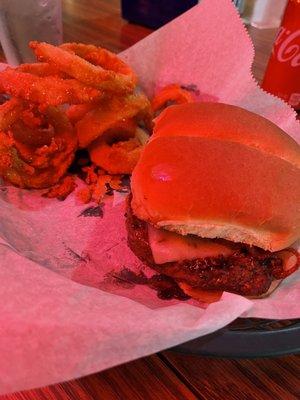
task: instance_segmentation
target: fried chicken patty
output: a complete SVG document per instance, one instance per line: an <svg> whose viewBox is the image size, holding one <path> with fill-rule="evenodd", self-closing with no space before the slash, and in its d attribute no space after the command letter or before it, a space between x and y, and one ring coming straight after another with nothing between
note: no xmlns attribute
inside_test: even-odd
<svg viewBox="0 0 300 400"><path fill-rule="evenodd" d="M128 234L128 244L131 249L140 260L157 271L172 278L177 282L182 282L186 283L192 287L207 290L221 290L247 296L259 296L267 292L273 280L281 278L283 273L283 263L280 257L268 251L246 245L241 243L233 254L227 257L222 256L172 262L161 264L155 264L148 239L148 227L147 223L137 218L132 212L129 200L126 215L126 222Z"/></svg>

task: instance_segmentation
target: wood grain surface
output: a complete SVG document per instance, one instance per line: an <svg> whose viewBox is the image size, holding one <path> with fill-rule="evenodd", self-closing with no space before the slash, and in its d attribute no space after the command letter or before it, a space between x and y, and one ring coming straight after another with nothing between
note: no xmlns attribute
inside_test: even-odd
<svg viewBox="0 0 300 400"><path fill-rule="evenodd" d="M299 356L290 356L278 358L249 360L249 359L240 360L212 359L188 355L177 355L176 353L164 352L162 358L170 367L179 374L193 392L198 395L198 398L220 400L228 399L237 400L253 400L257 399L272 400L278 399L289 400L293 400L300 399L300 381L299 377L300 369L300 360Z"/></svg>
<svg viewBox="0 0 300 400"><path fill-rule="evenodd" d="M300 399L300 357L294 355L273 359L239 360L212 359L167 352L128 363L97 374L73 381L43 388L4 396L0 396L1 400L71 400L76 399L85 400L94 399L115 400L179 399L232 400L293 400ZM149 29L128 23L120 17L120 2L116 0L63 0L64 40L98 44L116 52L127 48L151 33ZM256 52L253 68L254 76L261 82L276 32L276 30L260 30L250 27L249 32L254 41Z"/></svg>
<svg viewBox="0 0 300 400"><path fill-rule="evenodd" d="M115 52L119 52L131 46L151 33L150 29L144 27L131 24L121 18L120 5L120 0L63 0L63 9L64 41L66 42L79 41L83 43L91 43L105 47Z"/></svg>
<svg viewBox="0 0 300 400"><path fill-rule="evenodd" d="M177 375L157 356L151 356L93 375L78 380L51 386L46 388L33 390L0 397L3 400L46 400L50 399L57 400L77 399L84 400L96 399L111 400L142 400L151 399L182 400L186 399L193 400L198 399L193 393Z"/></svg>

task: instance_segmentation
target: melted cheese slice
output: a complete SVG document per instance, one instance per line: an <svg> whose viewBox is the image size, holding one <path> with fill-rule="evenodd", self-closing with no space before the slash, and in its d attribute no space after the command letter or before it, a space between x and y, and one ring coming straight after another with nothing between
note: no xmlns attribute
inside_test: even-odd
<svg viewBox="0 0 300 400"><path fill-rule="evenodd" d="M156 264L162 264L168 262L172 262L195 259L199 258L214 257L221 255L228 256L234 252L234 246L229 244L223 243L210 239L206 239L190 235L185 236L162 229L158 229L149 224L148 225L148 238L154 260Z"/></svg>

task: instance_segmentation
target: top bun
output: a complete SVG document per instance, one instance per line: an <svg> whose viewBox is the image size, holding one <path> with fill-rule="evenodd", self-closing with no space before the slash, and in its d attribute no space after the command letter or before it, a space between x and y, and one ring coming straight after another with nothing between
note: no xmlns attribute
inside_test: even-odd
<svg viewBox="0 0 300 400"><path fill-rule="evenodd" d="M300 153L299 144L272 122L261 116L236 106L220 103L190 103L177 106L167 107L155 121L155 125L154 132L151 138L167 136L188 136L207 137L236 142L255 148L263 152L269 153L286 160L300 168Z"/></svg>
<svg viewBox="0 0 300 400"><path fill-rule="evenodd" d="M267 250L276 251L287 247L300 237L300 146L289 136L273 123L258 115L235 106L218 103L192 103L169 107L156 119L154 133L146 147L132 175L132 209L136 216L157 226L184 234L193 234L208 238L222 238L236 242L242 242L260 247Z"/></svg>

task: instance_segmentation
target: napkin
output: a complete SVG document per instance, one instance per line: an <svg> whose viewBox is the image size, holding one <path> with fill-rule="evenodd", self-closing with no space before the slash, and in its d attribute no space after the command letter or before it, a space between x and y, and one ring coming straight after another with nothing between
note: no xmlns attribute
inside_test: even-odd
<svg viewBox="0 0 300 400"><path fill-rule="evenodd" d="M63 202L41 197L38 192L19 189L2 184L0 188L0 277L0 394L47 385L93 373L161 350L220 329L238 317L299 318L300 282L299 272L284 281L274 294L267 299L254 301L226 292L219 302L207 305L191 301L186 302L161 300L146 286L120 279L120 272L131 270L150 275L151 271L141 264L127 246L124 219L124 199L120 195L108 199L101 205L81 205L73 194ZM238 105L262 115L276 123L299 142L300 130L293 110L279 99L263 92L252 77L251 68L254 53L253 46L231 0L202 0L199 5L122 53L121 57L132 65L139 76L142 87L150 97L155 90L169 83L179 82L184 85L192 85L197 91L199 100L218 101Z"/></svg>

